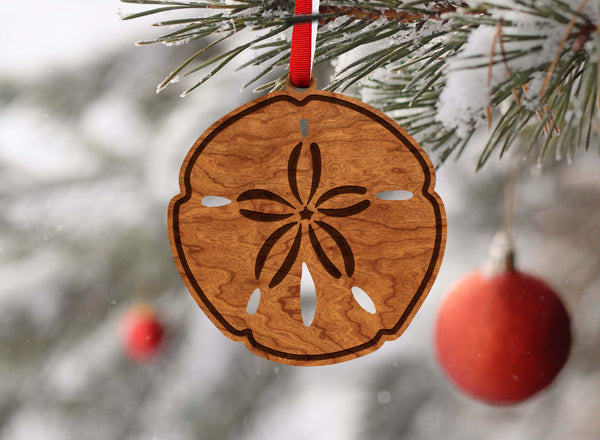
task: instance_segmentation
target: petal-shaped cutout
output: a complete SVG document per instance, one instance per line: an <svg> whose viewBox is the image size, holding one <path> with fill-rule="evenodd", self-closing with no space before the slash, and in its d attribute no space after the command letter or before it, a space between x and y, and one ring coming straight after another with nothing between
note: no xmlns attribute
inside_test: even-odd
<svg viewBox="0 0 600 440"><path fill-rule="evenodd" d="M273 247L281 237L298 222L293 222L285 225L279 228L274 232L266 239L259 252L256 259L255 266L255 276L257 280L259 278L269 253Z"/></svg>
<svg viewBox="0 0 600 440"><path fill-rule="evenodd" d="M376 197L382 200L391 201L395 201L408 200L413 197L413 193L409 191L405 190L392 190L390 191L384 191L377 194L376 193Z"/></svg>
<svg viewBox="0 0 600 440"><path fill-rule="evenodd" d="M308 120L304 118L302 120L301 118L299 125L300 131L303 137L306 137L308 134L309 127Z"/></svg>
<svg viewBox="0 0 600 440"><path fill-rule="evenodd" d="M346 186L342 186L334 188L325 192L316 202L315 207L319 206L326 201L338 195L347 194L361 194L361 195L366 193L366 188L364 187L352 185L348 185Z"/></svg>
<svg viewBox="0 0 600 440"><path fill-rule="evenodd" d="M287 214L282 214L266 213L244 209L240 209L240 214L245 217L251 220L263 222L273 222L283 220L288 218L294 215L293 213Z"/></svg>
<svg viewBox="0 0 600 440"><path fill-rule="evenodd" d="M304 325L308 328L312 323L315 315L317 299L315 283L305 262L302 262L302 270L300 286L301 312Z"/></svg>
<svg viewBox="0 0 600 440"><path fill-rule="evenodd" d="M350 216L355 215L367 209L370 205L370 201L364 200L360 202L345 208L333 209L318 208L319 212L327 216L334 217L346 217Z"/></svg>
<svg viewBox="0 0 600 440"><path fill-rule="evenodd" d="M291 248L290 249L286 258L278 270L275 274L269 285L270 288L277 286L287 275L295 262L298 255L301 243L302 231L302 225L299 225L297 233Z"/></svg>
<svg viewBox="0 0 600 440"><path fill-rule="evenodd" d="M375 305L372 300L366 292L360 288L356 286L351 288L354 298L357 302L363 309L369 313L374 314L376 313L376 309Z"/></svg>
<svg viewBox="0 0 600 440"><path fill-rule="evenodd" d="M251 315L254 315L257 311L260 301L260 295L261 293L259 288L258 288L253 291L253 292L250 297L247 305L246 312Z"/></svg>
<svg viewBox="0 0 600 440"><path fill-rule="evenodd" d="M243 192L237 199L237 202L240 202L248 200L258 200L256 199L269 200L274 201L285 205L295 209L295 207L286 200L278 195L270 191L262 189L254 189Z"/></svg>
<svg viewBox="0 0 600 440"><path fill-rule="evenodd" d="M202 198L201 202L203 206L210 207L220 207L225 206L231 203L231 200L228 199L224 197L218 196L210 195Z"/></svg>

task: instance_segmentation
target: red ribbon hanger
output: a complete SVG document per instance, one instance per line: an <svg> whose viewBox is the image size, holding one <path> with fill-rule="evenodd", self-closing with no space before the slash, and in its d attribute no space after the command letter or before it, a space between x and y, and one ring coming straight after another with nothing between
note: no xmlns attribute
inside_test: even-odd
<svg viewBox="0 0 600 440"><path fill-rule="evenodd" d="M310 86L316 41L317 28L318 24L317 20L313 20L293 24L292 36L290 66L290 79L293 85L299 88L307 88ZM319 13L319 0L296 0L294 12L295 16L304 15L315 15Z"/></svg>

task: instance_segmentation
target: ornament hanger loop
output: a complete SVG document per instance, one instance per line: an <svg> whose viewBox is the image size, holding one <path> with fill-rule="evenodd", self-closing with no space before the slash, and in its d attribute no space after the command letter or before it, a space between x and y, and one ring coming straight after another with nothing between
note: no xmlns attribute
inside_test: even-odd
<svg viewBox="0 0 600 440"><path fill-rule="evenodd" d="M290 71L289 78L294 86L298 88L307 88L311 86L312 69L316 44L316 40L318 21L314 20L293 24L290 61ZM307 15L317 15L319 12L319 0L296 0L294 16Z"/></svg>
<svg viewBox="0 0 600 440"><path fill-rule="evenodd" d="M311 75L309 85L304 87L299 87L294 84L291 78L291 74L286 78L285 89L288 91L292 91L301 92L301 93L309 89L316 89L316 79L314 75Z"/></svg>

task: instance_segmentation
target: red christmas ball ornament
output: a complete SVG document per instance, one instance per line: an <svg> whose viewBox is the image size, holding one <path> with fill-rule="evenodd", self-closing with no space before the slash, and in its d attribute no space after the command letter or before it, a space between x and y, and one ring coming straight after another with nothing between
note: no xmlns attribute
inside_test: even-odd
<svg viewBox="0 0 600 440"><path fill-rule="evenodd" d="M160 351L163 345L164 329L163 325L157 318L155 309L151 306L144 304L137 304L130 308L124 317L123 324L123 336L124 346L126 353L131 360L139 362L147 361L155 357Z"/></svg>
<svg viewBox="0 0 600 440"><path fill-rule="evenodd" d="M557 294L541 280L512 268L512 258L508 258L509 266L500 271L481 270L470 273L453 287L443 303L439 313L435 334L435 342L439 363L451 381L467 394L492 404L511 404L521 402L548 386L555 378L566 362L571 346L570 320L563 304Z"/></svg>

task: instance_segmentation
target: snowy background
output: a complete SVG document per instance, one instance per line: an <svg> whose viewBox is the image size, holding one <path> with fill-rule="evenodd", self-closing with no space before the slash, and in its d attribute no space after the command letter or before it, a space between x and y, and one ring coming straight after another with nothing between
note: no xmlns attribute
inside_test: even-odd
<svg viewBox="0 0 600 440"><path fill-rule="evenodd" d="M214 328L186 291L172 260L166 229L167 202L178 192L178 168L194 140L215 120L252 97L238 89L253 72L223 72L184 100L176 84L157 96L154 89L171 68L195 50L192 45L168 48L159 46L134 47L134 41L151 37L150 21L119 22L117 1L32 0L2 4L0 59L0 432L1 440L124 439L421 439L596 439L600 437L600 181L600 161L595 153L580 153L573 164L547 164L544 168L523 166L516 223L520 267L545 279L560 292L572 316L575 339L570 360L552 386L527 402L511 407L490 407L459 394L446 381L435 360L432 337L438 304L454 281L486 261L490 240L501 224L502 169L510 162L493 160L479 173L474 173L477 151L439 169L437 191L443 198L448 216L448 243L440 274L427 300L404 335L369 356L335 366L312 368L287 367L258 358ZM168 329L168 343L162 355L150 364L132 364L123 353L118 331L124 312L137 300L154 304Z"/></svg>

